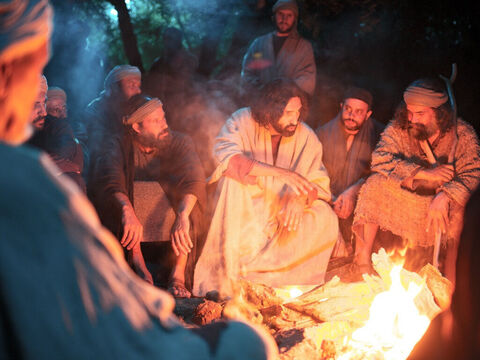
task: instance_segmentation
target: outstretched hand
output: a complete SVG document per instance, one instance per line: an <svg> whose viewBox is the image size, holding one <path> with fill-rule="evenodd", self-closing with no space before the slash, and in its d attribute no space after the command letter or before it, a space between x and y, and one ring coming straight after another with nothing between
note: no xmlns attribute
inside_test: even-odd
<svg viewBox="0 0 480 360"><path fill-rule="evenodd" d="M284 196L281 202L281 208L278 214L281 226L285 227L289 231L296 231L299 225L302 218L305 207L306 201L306 196L295 196L291 194Z"/></svg>
<svg viewBox="0 0 480 360"><path fill-rule="evenodd" d="M190 228L190 221L188 216L181 216L177 215L177 216L171 230L171 236L170 234L172 248L177 256L181 254L189 256L188 255L193 247L193 243L191 239L189 234Z"/></svg>
<svg viewBox="0 0 480 360"><path fill-rule="evenodd" d="M142 225L136 216L134 210L127 207L123 209L122 215L123 235L121 241L121 245L128 250L130 250L143 240L143 227Z"/></svg>
<svg viewBox="0 0 480 360"><path fill-rule="evenodd" d="M307 195L310 191L314 190L314 186L306 178L299 174L293 171L279 168L280 170L280 176L283 181L290 187L297 196L303 195Z"/></svg>

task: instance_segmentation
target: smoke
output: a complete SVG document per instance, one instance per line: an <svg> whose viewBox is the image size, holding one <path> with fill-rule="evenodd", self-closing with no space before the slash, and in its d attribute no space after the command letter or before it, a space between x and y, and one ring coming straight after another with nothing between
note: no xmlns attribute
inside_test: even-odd
<svg viewBox="0 0 480 360"><path fill-rule="evenodd" d="M93 19L87 22L80 19L77 12L72 7L72 0L64 3L53 2L55 14L54 19L54 30L51 42L51 59L44 71L50 86L58 86L65 90L67 94L69 110L69 116L78 117L86 106L98 93L103 87L103 82L105 71L104 66L106 55L105 44L89 41L89 36L94 32L103 28L102 24L96 23Z"/></svg>

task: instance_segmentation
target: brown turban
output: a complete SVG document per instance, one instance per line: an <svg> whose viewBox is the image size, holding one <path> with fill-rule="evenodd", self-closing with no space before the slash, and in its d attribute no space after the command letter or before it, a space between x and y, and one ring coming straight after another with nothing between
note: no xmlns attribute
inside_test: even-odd
<svg viewBox="0 0 480 360"><path fill-rule="evenodd" d="M404 92L403 96L405 103L408 105L424 106L432 108L437 108L448 101L448 95L443 92L437 92L433 90L418 86L411 85Z"/></svg>

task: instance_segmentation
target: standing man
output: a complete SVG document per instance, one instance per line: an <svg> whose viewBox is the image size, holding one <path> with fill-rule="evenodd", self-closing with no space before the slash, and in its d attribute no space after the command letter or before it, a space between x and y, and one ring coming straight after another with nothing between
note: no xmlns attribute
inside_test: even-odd
<svg viewBox="0 0 480 360"><path fill-rule="evenodd" d="M264 87L257 102L249 108L240 109L229 118L217 137L214 149L215 155L220 163L211 178L210 183L218 182L214 212L204 249L195 270L194 295L202 295L211 290L218 290L221 296L232 295L232 285L239 277L273 286L288 284L319 284L323 282L329 258L338 236L338 219L328 203L331 197L327 172L322 162L322 147L315 133L302 122L307 112L304 93L291 81L275 80Z"/></svg>
<svg viewBox="0 0 480 360"><path fill-rule="evenodd" d="M297 33L298 7L295 0L278 0L273 7L274 18L276 29L275 31L257 38L253 41L243 59L241 76L245 83L256 88L277 78L287 78L293 80L298 86L302 90L311 96L314 92L316 80L316 68L315 61L311 44Z"/></svg>
<svg viewBox="0 0 480 360"><path fill-rule="evenodd" d="M419 79L408 86L393 120L384 131L372 156L372 174L361 189L356 209L353 230L356 236L355 263L359 265L362 271L368 271L371 264L370 258L373 244L378 229L387 230L407 241L413 256L412 250L421 258L421 262L413 265L421 266L432 260L431 250L437 233L441 233L443 242L447 249L445 263L445 275L453 282L457 244L462 225L463 209L468 199L480 182L480 149L477 136L471 126L462 120L453 119L453 114L444 85L437 79ZM452 147L455 151L452 163L447 163ZM433 158L437 164L433 165L429 158ZM456 136L459 142L454 145Z"/></svg>
<svg viewBox="0 0 480 360"><path fill-rule="evenodd" d="M369 91L355 87L350 87L345 93L340 106L340 111L335 118L317 129L317 134L323 147L323 162L328 172L330 179L330 184L333 197L333 208L339 219L339 227L343 237L350 249L352 244L352 230L353 214L360 188L370 173L371 155L385 126L371 117L372 96Z"/></svg>
<svg viewBox="0 0 480 360"><path fill-rule="evenodd" d="M147 281L153 283L152 276L146 267L140 247L140 243L144 238L144 230L147 226L141 223L135 210L139 204L134 202L134 198L139 199L137 192L147 192L147 202L153 201L157 193L164 191L175 212L175 219L169 230L173 249L176 256L175 265L170 277L169 290L175 297L190 297L194 267L203 245L205 229L204 212L206 201L205 179L204 172L191 139L187 136L170 130L166 121L162 103L156 98L151 99L141 94L132 97L127 104L127 116L123 118L125 129L122 133L111 135L104 143L103 154L98 163L96 182L92 185L98 195L99 205L99 214L104 223L118 238L131 257L133 266L137 273ZM166 212L157 209L149 215L148 223L167 221ZM137 186L137 181L149 183ZM158 238L161 234L152 234ZM164 239L149 239L155 241Z"/></svg>

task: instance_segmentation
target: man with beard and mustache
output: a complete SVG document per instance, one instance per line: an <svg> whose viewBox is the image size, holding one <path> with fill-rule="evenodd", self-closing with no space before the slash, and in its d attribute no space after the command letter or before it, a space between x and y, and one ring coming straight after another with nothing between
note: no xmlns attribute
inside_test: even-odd
<svg viewBox="0 0 480 360"><path fill-rule="evenodd" d="M191 139L187 136L169 129L161 101L141 94L132 97L127 103L126 114L123 118L124 132L112 136L104 142L103 154L98 162L97 175L95 186L102 206L100 216L106 226L114 232L126 250L133 253L132 261L135 269L149 282L154 281L146 266L140 247L142 241L163 241L164 236L170 239L176 257L174 267L169 280L168 289L175 297L190 297L194 267L203 245L205 228L204 213L206 200L205 175ZM140 221L138 212L144 212L144 208L160 202L165 194L174 212L172 216L166 210L156 206ZM162 223L168 227L168 234L164 234L152 225Z"/></svg>
<svg viewBox="0 0 480 360"><path fill-rule="evenodd" d="M304 91L311 96L314 92L316 80L316 66L311 44L297 33L298 11L298 6L295 0L278 0L273 7L274 19L277 30L257 38L253 41L243 59L241 76L244 82L248 85L256 88L277 78L287 78L292 80Z"/></svg>
<svg viewBox="0 0 480 360"><path fill-rule="evenodd" d="M204 249L195 268L194 295L204 295L209 291L218 291L221 297L234 295L235 283L240 278L273 286L292 284L319 284L323 282L330 255L338 237L338 220L328 203L331 197L327 172L322 162L322 146L312 129L302 122L307 114L305 95L293 81L279 79L265 85L251 107L238 110L228 119L216 139L214 151L219 164L210 178L210 183L218 183L215 196L215 207Z"/></svg>
<svg viewBox="0 0 480 360"><path fill-rule="evenodd" d="M371 117L372 96L369 91L356 87L349 87L345 93L340 106L340 111L337 116L326 124L317 129L317 134L323 147L323 160L331 181L330 185L333 197L333 208L339 219L339 226L343 237L349 249L352 249L352 233L351 228L353 220L353 213L360 188L370 173L371 155L385 126Z"/></svg>
<svg viewBox="0 0 480 360"><path fill-rule="evenodd" d="M91 101L88 105L80 121L86 131L86 150L84 154L87 188L89 197L96 207L95 194L90 191L89 182L94 181L97 158L103 153L102 145L104 138L109 137L114 134L123 132L122 116L125 110L126 102L133 96L141 93L141 72L137 67L128 65L117 65L108 73L104 81L104 89L97 98Z"/></svg>
<svg viewBox="0 0 480 360"><path fill-rule="evenodd" d="M46 152L54 162L58 168L58 175L64 174L70 177L80 188L84 192L86 192L86 187L81 174L83 167L83 156L81 147L76 141L72 130L68 121L64 118L59 118L48 114L48 103L55 100L53 95L51 100L47 97L50 93L46 78L42 75L40 90L34 109L31 120L34 130L33 135L26 144L37 148Z"/></svg>
<svg viewBox="0 0 480 360"><path fill-rule="evenodd" d="M370 258L375 237L379 229L388 231L401 238L408 247L405 267L416 271L432 260L432 253L436 235L441 233L445 251L439 255L444 258L443 272L453 282L456 251L462 222L463 209L469 197L480 182L480 149L477 136L472 127L461 119L454 121L453 114L444 85L437 79L420 79L410 84L403 94L403 99L396 112L393 120L384 131L376 148L372 155L371 175L360 191L354 218L353 230L356 236L355 264L363 271L371 271ZM431 151L437 164L432 166L427 156ZM452 147L455 151L453 163L447 163ZM457 135L459 140L455 148L454 142Z"/></svg>

